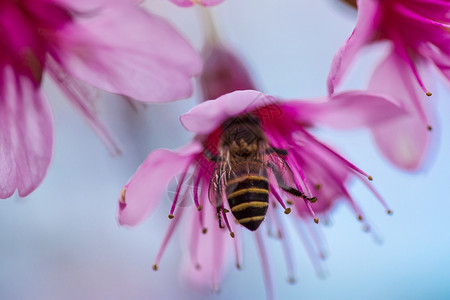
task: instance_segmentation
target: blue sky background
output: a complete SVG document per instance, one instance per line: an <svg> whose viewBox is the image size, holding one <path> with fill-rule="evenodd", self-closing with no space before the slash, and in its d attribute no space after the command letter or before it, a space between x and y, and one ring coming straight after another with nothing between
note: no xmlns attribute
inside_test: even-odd
<svg viewBox="0 0 450 300"><path fill-rule="evenodd" d="M150 269L168 223L169 202L165 200L151 219L138 227L130 229L120 228L115 220L117 195L122 187L151 150L158 148L178 148L191 138L178 123L178 116L196 104L196 98L171 104L149 105L138 113L118 97L99 93L98 112L116 138L124 154L111 158L100 141L54 86L47 82L46 90L54 111L55 123L54 157L47 176L42 185L26 199L15 197L0 202L0 299L249 299L264 299L265 293L260 264L251 233L245 234L245 268L240 271L229 269L219 294L198 293L188 288L180 278L182 242L178 233L170 244L157 273ZM319 133L321 138L374 177L373 183L393 209L394 215L388 216L373 196L360 184L352 185L352 192L377 229L383 243L376 242L370 234L364 233L348 207L342 204L335 209L330 227L320 224L327 241L329 256L326 261L327 275L324 279L318 277L295 231L291 232L298 271L296 284L289 286L281 246L271 238L267 240L278 299L448 299L450 295L449 277L450 263L450 190L448 182L450 175L450 122L446 117L450 109L449 86L435 79L429 104L436 108L438 119L434 125L434 142L426 167L420 172L409 174L395 169L379 155L366 131L337 132L329 131ZM213 9L218 29L224 40L246 60L261 90L267 93L286 98L303 98L321 96L326 93L325 81L333 54L350 33L354 25L355 15L330 0L305 1L287 0L226 0L225 4ZM202 29L196 9L181 9L164 0L146 1L146 8L169 18L200 50L202 43ZM344 84L344 88L364 88L375 62L383 55L381 46L365 52Z"/></svg>

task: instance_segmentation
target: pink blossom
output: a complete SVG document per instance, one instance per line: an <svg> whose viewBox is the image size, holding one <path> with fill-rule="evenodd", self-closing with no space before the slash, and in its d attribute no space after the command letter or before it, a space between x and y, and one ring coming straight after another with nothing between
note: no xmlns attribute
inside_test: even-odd
<svg viewBox="0 0 450 300"><path fill-rule="evenodd" d="M269 197L268 210L261 225L279 237L284 235L284 222L288 218L300 227L310 225L313 219L317 224L320 216L326 216L339 200L350 204L359 220L363 220L363 214L346 187L351 178L360 179L373 190L367 181L371 177L313 136L309 130L319 124L332 127L349 128L378 124L405 114L402 109L376 94L352 91L334 95L331 102L324 98L314 101L281 101L271 96L252 90L231 92L214 100L201 103L180 118L184 128L196 134L195 138L187 145L175 151L160 149L151 153L123 189L119 198L118 220L121 225L135 226L148 218L159 204L173 176L180 175L169 214L171 223L155 260L154 270L157 269L165 249L174 231L180 224L182 215L188 215L188 225L184 225L188 245L186 250L188 277L198 286L212 285L216 290L226 266L226 256L234 253L236 266L240 268L242 261L241 247L243 228L234 222L235 215L225 196L215 184L222 181L217 176L220 172L224 135L236 120L246 119L259 125L262 131L258 150L264 149L260 167L267 172ZM272 290L267 254L261 229L243 225L254 232L262 263L267 289L270 297ZM285 251L291 280L295 276L290 261L291 254L287 240L280 238ZM295 214L286 217L293 210ZM376 196L385 204L375 191ZM220 221L224 228L219 228ZM243 144L242 138L237 142ZM195 204L189 206L190 200Z"/></svg>
<svg viewBox="0 0 450 300"><path fill-rule="evenodd" d="M421 0L417 1L401 0L366 0L358 2L358 17L353 33L337 52L334 58L328 79L328 87L329 93L333 93L361 48L379 41L387 41L389 45L388 57L379 65L370 82L369 90L390 94L398 104L410 112L411 116L407 117L403 116L400 120L392 120L388 123L373 130L376 142L382 152L391 162L400 167L409 170L413 170L420 167L428 147L430 137L426 130L431 130L429 118L430 114L425 107L424 95L432 95L425 86L422 77L426 65L434 64L446 78L450 79L448 68L450 64L450 49L448 45L450 41L450 3L443 1L435 1Z"/></svg>
<svg viewBox="0 0 450 300"><path fill-rule="evenodd" d="M221 3L225 0L169 0L172 2L177 5L181 7L190 7L196 4L207 7L208 6L213 6Z"/></svg>
<svg viewBox="0 0 450 300"><path fill-rule="evenodd" d="M238 90L255 89L255 85L248 71L240 59L229 49L217 41L209 41L203 49L204 67L200 76L200 84L203 94L203 99L206 100L215 99L225 94Z"/></svg>
<svg viewBox="0 0 450 300"><path fill-rule="evenodd" d="M17 1L0 1L0 79L1 149L0 172L0 198L8 198L17 188L19 196L25 196L32 192L43 180L52 156L52 115L46 99L41 95L40 88L43 75L48 72L73 104L84 116L93 128L110 147L112 152L116 151L109 135L97 119L93 108L92 97L86 84L114 93L121 94L141 101L162 102L189 97L192 91L191 77L200 70L200 59L188 43L165 21L146 12L127 0L70 1L66 0L21 0Z"/></svg>

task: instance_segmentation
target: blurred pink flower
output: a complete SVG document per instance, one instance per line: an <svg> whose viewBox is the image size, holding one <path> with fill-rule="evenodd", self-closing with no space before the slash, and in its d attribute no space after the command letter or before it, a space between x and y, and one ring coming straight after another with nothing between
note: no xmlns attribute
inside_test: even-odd
<svg viewBox="0 0 450 300"><path fill-rule="evenodd" d="M414 170L420 167L424 159L429 144L430 134L426 131L431 129L429 118L430 114L425 107L425 95L431 95L424 85L421 75L426 65L434 64L446 78L450 80L450 49L448 45L450 41L450 3L445 1L438 1L420 0L416 1L402 0L359 0L358 5L358 16L354 31L347 41L343 44L334 57L328 79L328 90L331 95L343 78L360 49L367 45L382 41L387 41L390 47L388 57L379 65L370 82L369 90L386 93L394 97L397 104L410 112L411 116L392 121L377 128L373 131L376 142L383 153L392 163L404 169Z"/></svg>
<svg viewBox="0 0 450 300"><path fill-rule="evenodd" d="M90 93L85 83L110 92L124 95L141 101L162 102L189 97L192 92L191 77L200 70L200 59L188 43L165 21L144 11L127 0L96 0L92 1L46 0L0 1L0 4L0 101L1 126L0 147L1 154L0 167L0 198L8 198L17 189L20 196L25 196L32 192L43 180L52 157L53 127L52 114L46 99L39 92L45 70L50 75L113 152L117 151L108 133L96 118Z"/></svg>
<svg viewBox="0 0 450 300"><path fill-rule="evenodd" d="M184 7L190 7L196 4L203 6L213 6L221 3L225 0L170 0L170 1L179 6Z"/></svg>
<svg viewBox="0 0 450 300"><path fill-rule="evenodd" d="M189 214L191 225L185 227L188 246L186 253L189 261L187 265L188 278L199 287L210 284L217 289L226 264L227 255L234 252L237 267L242 266L240 250L242 227L230 220L232 209L225 196L216 185L221 155L223 148L219 146L225 133L236 120L254 120L262 131L258 148L267 150L261 153L263 158L260 165L263 174L267 171L269 197L268 210L261 226L272 229L281 240L286 253L290 278L293 279L295 273L290 262L289 242L284 238L283 213L288 214L294 209L294 216L289 216L298 226L309 225L313 219L317 224L319 215L326 216L339 200L348 201L359 219L363 221L363 214L347 190L347 184L351 178L359 178L373 190L367 182L371 177L314 137L309 130L318 124L342 128L350 128L377 124L405 113L400 108L378 95L353 91L334 95L332 101L321 99L314 101L280 101L271 96L252 90L231 92L214 100L201 103L180 118L184 128L197 134L191 143L176 151L160 149L151 153L123 189L119 198L118 221L120 225L134 226L145 220L158 206L169 183L175 176L179 175L179 182L173 191L174 195L169 217L172 221L156 258L154 268L156 270L165 249L175 229L179 224L182 215ZM267 254L260 230L243 223L245 227L255 231L255 236L260 253L269 298L272 293ZM225 226L220 229L218 216ZM196 206L189 205L191 198Z"/></svg>
<svg viewBox="0 0 450 300"><path fill-rule="evenodd" d="M235 53L217 41L209 41L203 49L204 66L199 78L204 100L208 100L215 99L221 96L234 91L239 90L255 89L255 85L247 69Z"/></svg>

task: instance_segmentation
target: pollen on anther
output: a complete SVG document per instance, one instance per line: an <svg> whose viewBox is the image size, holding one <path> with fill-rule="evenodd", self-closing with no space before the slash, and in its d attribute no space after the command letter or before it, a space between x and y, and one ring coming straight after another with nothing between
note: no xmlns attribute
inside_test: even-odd
<svg viewBox="0 0 450 300"><path fill-rule="evenodd" d="M199 205L197 209L199 210L197 211L201 211L202 209L202 205Z"/></svg>
<svg viewBox="0 0 450 300"><path fill-rule="evenodd" d="M158 270L158 265L156 264L154 264L152 268L155 272L156 271Z"/></svg>
<svg viewBox="0 0 450 300"><path fill-rule="evenodd" d="M203 228L202 231L203 234L206 234L207 232L207 228Z"/></svg>
<svg viewBox="0 0 450 300"><path fill-rule="evenodd" d="M291 208L286 208L284 212L287 216L288 213L289 215L291 211Z"/></svg>
<svg viewBox="0 0 450 300"><path fill-rule="evenodd" d="M432 93L430 92L426 92L426 94L428 97L432 96Z"/></svg>
<svg viewBox="0 0 450 300"><path fill-rule="evenodd" d="M173 219L174 217L174 215L170 214L168 216L169 219Z"/></svg>
<svg viewBox="0 0 450 300"><path fill-rule="evenodd" d="M317 218L315 218L314 221L317 225L319 223L319 219Z"/></svg>
<svg viewBox="0 0 450 300"><path fill-rule="evenodd" d="M317 202L317 197L313 196L315 197L312 197L307 199L310 203L314 203Z"/></svg>
<svg viewBox="0 0 450 300"><path fill-rule="evenodd" d="M369 181L373 181L373 177L369 175L368 178Z"/></svg>
<svg viewBox="0 0 450 300"><path fill-rule="evenodd" d="M233 239L235 236L234 232L230 232L230 235Z"/></svg>

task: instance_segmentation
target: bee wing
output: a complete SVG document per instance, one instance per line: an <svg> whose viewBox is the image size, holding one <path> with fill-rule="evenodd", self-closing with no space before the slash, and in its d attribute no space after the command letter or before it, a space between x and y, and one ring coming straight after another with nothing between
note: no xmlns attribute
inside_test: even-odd
<svg viewBox="0 0 450 300"><path fill-rule="evenodd" d="M303 193L299 191L297 186L295 183L293 172L286 162L283 157L280 156L277 152L270 149L265 155L265 162L269 169L275 177L279 187L283 190L289 193L299 197L304 197Z"/></svg>
<svg viewBox="0 0 450 300"><path fill-rule="evenodd" d="M226 171L224 165L225 162L216 163L210 182L209 186L208 195L210 203L216 208L221 206L224 200L225 191L226 185Z"/></svg>

